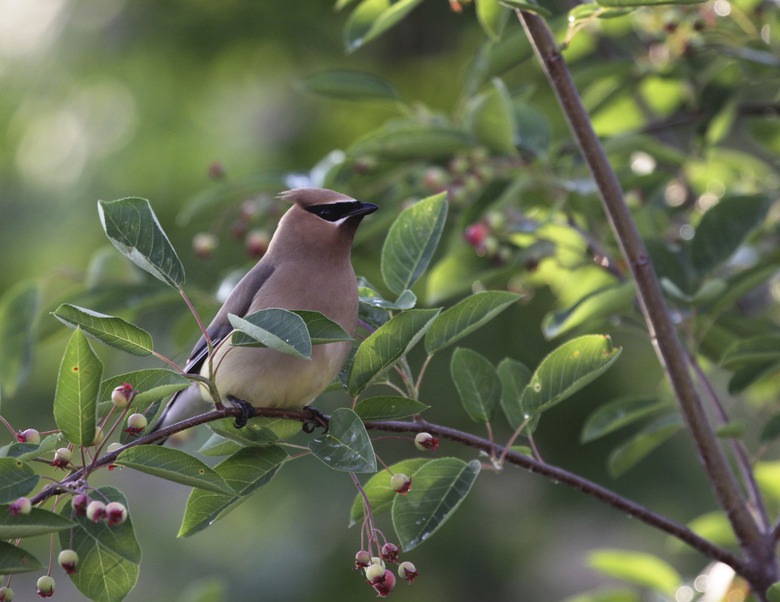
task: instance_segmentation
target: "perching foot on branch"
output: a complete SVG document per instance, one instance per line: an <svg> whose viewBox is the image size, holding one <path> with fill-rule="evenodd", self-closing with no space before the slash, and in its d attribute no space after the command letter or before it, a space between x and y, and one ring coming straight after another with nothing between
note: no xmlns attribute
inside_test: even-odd
<svg viewBox="0 0 780 602"><path fill-rule="evenodd" d="M238 399L232 396L228 396L228 399L232 405L240 409L241 413L235 420L234 426L239 429L244 427L248 422L248 420L254 416L254 409L252 405L244 400Z"/></svg>
<svg viewBox="0 0 780 602"><path fill-rule="evenodd" d="M309 434L313 432L315 428L320 427L324 429L323 433L327 433L329 426L328 418L319 410L310 406L305 406L303 409L309 416L307 420L303 422L302 429L305 433Z"/></svg>

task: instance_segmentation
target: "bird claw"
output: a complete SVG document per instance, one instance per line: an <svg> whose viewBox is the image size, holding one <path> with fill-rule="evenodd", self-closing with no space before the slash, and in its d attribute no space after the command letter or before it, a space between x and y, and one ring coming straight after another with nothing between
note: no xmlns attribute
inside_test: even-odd
<svg viewBox="0 0 780 602"><path fill-rule="evenodd" d="M232 396L228 396L228 399L233 406L238 408L241 410L241 414L235 418L234 427L238 429L245 427L248 422L248 420L254 416L254 409L252 405L244 400L238 399Z"/></svg>
<svg viewBox="0 0 780 602"><path fill-rule="evenodd" d="M310 434L318 427L323 427L323 433L327 433L329 426L329 421L327 416L317 409L310 406L304 406L303 411L308 414L308 418L302 423L302 429L305 433Z"/></svg>

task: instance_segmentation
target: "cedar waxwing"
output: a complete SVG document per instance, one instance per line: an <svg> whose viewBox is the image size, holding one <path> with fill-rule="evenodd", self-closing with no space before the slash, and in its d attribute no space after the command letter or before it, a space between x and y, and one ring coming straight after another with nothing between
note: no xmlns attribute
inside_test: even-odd
<svg viewBox="0 0 780 602"><path fill-rule="evenodd" d="M207 329L214 351L215 382L223 402L233 399L255 406L300 409L307 405L329 385L343 366L352 346L350 341L313 345L311 359L300 359L269 348L231 347L230 340L233 329L228 320L228 313L242 317L262 309L275 308L318 311L337 323L353 338L357 332L358 298L356 277L350 259L351 246L357 228L364 216L379 208L328 189L300 188L281 193L280 197L294 203L281 219L264 256L235 287ZM209 410L211 399L205 387L196 384L172 396L153 431ZM208 346L202 335L186 364L186 372L209 377Z"/></svg>

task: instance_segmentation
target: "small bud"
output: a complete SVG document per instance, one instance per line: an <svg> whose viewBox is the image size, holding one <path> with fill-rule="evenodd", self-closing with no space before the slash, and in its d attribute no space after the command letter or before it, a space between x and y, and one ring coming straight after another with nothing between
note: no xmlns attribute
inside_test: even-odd
<svg viewBox="0 0 780 602"><path fill-rule="evenodd" d="M406 495L410 491L412 479L406 475L402 473L395 473L391 478L391 487L393 491L402 495Z"/></svg>
<svg viewBox="0 0 780 602"><path fill-rule="evenodd" d="M127 517L127 509L121 502L110 502L106 507L107 518L109 527L120 524L126 521Z"/></svg>
<svg viewBox="0 0 780 602"><path fill-rule="evenodd" d="M398 570L398 576L405 580L410 584L411 584L418 575L418 572L414 564L408 561L404 561L399 565Z"/></svg>
<svg viewBox="0 0 780 602"><path fill-rule="evenodd" d="M102 501L94 500L87 505L86 512L87 519L96 523L107 518L108 515L106 505Z"/></svg>
<svg viewBox="0 0 780 602"><path fill-rule="evenodd" d="M398 547L395 544L387 542L382 548L381 551L381 555L384 560L389 563L397 562L399 551Z"/></svg>
<svg viewBox="0 0 780 602"><path fill-rule="evenodd" d="M424 451L429 450L436 451L439 443L439 439L426 432L421 432L416 435L414 441L416 446L420 451Z"/></svg>
<svg viewBox="0 0 780 602"><path fill-rule="evenodd" d="M260 258L266 253L270 240L268 233L264 230L254 229L247 233L245 240L246 251L249 256L253 258Z"/></svg>
<svg viewBox="0 0 780 602"><path fill-rule="evenodd" d="M12 602L14 598L14 593L11 588L6 586L7 587L0 587L0 602Z"/></svg>
<svg viewBox="0 0 780 602"><path fill-rule="evenodd" d="M51 465L55 467L61 468L65 468L70 462L72 457L72 453L70 449L64 447L59 449L55 452L55 456Z"/></svg>
<svg viewBox="0 0 780 602"><path fill-rule="evenodd" d="M53 595L55 587L55 582L53 578L49 576L42 576L37 580L36 591L40 597L50 597Z"/></svg>
<svg viewBox="0 0 780 602"><path fill-rule="evenodd" d="M93 436L92 446L99 446L102 442L104 438L104 434L103 429L99 427L99 428L96 429L94 437Z"/></svg>
<svg viewBox="0 0 780 602"><path fill-rule="evenodd" d="M9 505L8 510L9 514L13 516L21 514L25 515L31 513L32 505L29 499L25 497L19 497L16 501Z"/></svg>
<svg viewBox="0 0 780 602"><path fill-rule="evenodd" d="M136 413L129 416L127 420L127 425L124 431L133 436L138 436L147 426L148 422L145 416L139 413Z"/></svg>
<svg viewBox="0 0 780 602"><path fill-rule="evenodd" d="M23 431L21 431L16 434L16 438L18 442L35 444L36 445L40 444L41 440L40 433L35 429L30 428Z"/></svg>
<svg viewBox="0 0 780 602"><path fill-rule="evenodd" d="M193 250L198 258L205 259L211 256L217 247L219 242L217 237L212 233L206 232L202 232L196 234L193 238L192 247L193 245Z"/></svg>
<svg viewBox="0 0 780 602"><path fill-rule="evenodd" d="M396 577L391 571L385 570L383 577L371 584L374 589L378 593L378 597L386 597L391 593L395 586L396 582Z"/></svg>
<svg viewBox="0 0 780 602"><path fill-rule="evenodd" d="M77 516L78 515L85 515L87 511L87 508L91 501L87 495L83 494L79 494L73 497L72 506Z"/></svg>
<svg viewBox="0 0 780 602"><path fill-rule="evenodd" d="M366 578L370 584L372 584L379 580L383 578L385 574L385 568L379 563L372 563L366 568L365 572Z"/></svg>
<svg viewBox="0 0 780 602"><path fill-rule="evenodd" d="M358 569L367 568L371 562L371 558L369 552L364 550L360 550L355 557L355 568Z"/></svg>
<svg viewBox="0 0 780 602"><path fill-rule="evenodd" d="M77 572L77 565L79 561L78 554L72 549L63 549L58 556L58 562L69 575Z"/></svg>
<svg viewBox="0 0 780 602"><path fill-rule="evenodd" d="M123 383L114 389L111 396L111 399L115 406L122 409L128 406L136 395L136 392L130 384L126 383Z"/></svg>

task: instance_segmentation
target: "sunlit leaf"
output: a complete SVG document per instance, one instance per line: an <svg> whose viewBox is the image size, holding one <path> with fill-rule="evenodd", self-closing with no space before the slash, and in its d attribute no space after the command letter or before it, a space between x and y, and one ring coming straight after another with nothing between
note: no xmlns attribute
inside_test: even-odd
<svg viewBox="0 0 780 602"><path fill-rule="evenodd" d="M500 0L501 3L511 8L523 10L522 11L534 13L547 18L551 17L552 13L545 8L533 2L526 2L519 0Z"/></svg>
<svg viewBox="0 0 780 602"><path fill-rule="evenodd" d="M158 221L148 200L135 197L129 197L109 202L99 200L98 205L101 222L108 237L116 248L141 268L174 288L181 289L185 281L184 269L174 249Z"/></svg>
<svg viewBox="0 0 780 602"><path fill-rule="evenodd" d="M32 555L19 547L0 540L0 573L5 574L11 574L41 570L44 568L42 563Z"/></svg>
<svg viewBox="0 0 780 602"><path fill-rule="evenodd" d="M0 300L0 339L3 343L0 347L0 391L5 395L13 397L21 384L25 380L30 368L32 359L33 327L39 304L39 293L37 283L26 281L17 284L8 289Z"/></svg>
<svg viewBox="0 0 780 602"><path fill-rule="evenodd" d="M395 420L409 417L420 413L430 407L416 400L404 397L396 396L384 396L365 399L356 404L355 409L355 413L364 421L372 421Z"/></svg>
<svg viewBox="0 0 780 602"><path fill-rule="evenodd" d="M404 355L420 340L439 313L439 309L413 309L398 314L370 335L357 349L348 377L348 389L351 396L355 397L370 384L372 380Z"/></svg>
<svg viewBox="0 0 780 602"><path fill-rule="evenodd" d="M529 420L522 406L522 394L532 375L530 371L524 364L509 358L505 358L498 364L497 371L502 386L501 403L502 409L511 427L516 430L526 421L527 425L524 430L528 432L532 432L538 419L538 415Z"/></svg>
<svg viewBox="0 0 780 602"><path fill-rule="evenodd" d="M502 7L499 0L475 0L476 14L479 23L486 35L492 40L498 40L501 32L506 21L507 13Z"/></svg>
<svg viewBox="0 0 780 602"><path fill-rule="evenodd" d="M400 542L400 547L407 552L420 544L438 530L455 511L469 492L480 471L480 462L476 460L466 463L456 458L442 458L432 460L423 465L411 475L412 481L410 491L405 495L397 494L393 501L392 512L393 523Z"/></svg>
<svg viewBox="0 0 780 602"><path fill-rule="evenodd" d="M330 418L328 432L322 437L314 439L309 443L309 448L315 456L332 469L353 472L375 472L377 468L376 459L370 438L360 417L353 411L347 408L337 408Z"/></svg>
<svg viewBox="0 0 780 602"><path fill-rule="evenodd" d="M349 17L345 27L345 44L348 51L353 51L380 35L398 23L413 9L423 1L421 0L377 0L362 0Z"/></svg>
<svg viewBox="0 0 780 602"><path fill-rule="evenodd" d="M153 344L152 337L144 330L120 318L106 315L87 309L68 304L61 304L53 314L60 321L71 328L80 327L84 333L111 346L131 354L139 356L146 356L151 354L153 350Z"/></svg>
<svg viewBox="0 0 780 602"><path fill-rule="evenodd" d="M687 527L700 536L717 545L725 547L737 546L737 540L726 516L722 511L713 511L701 515L687 523ZM685 543L673 537L669 537L669 544L674 551L679 551L687 547Z"/></svg>
<svg viewBox="0 0 780 602"><path fill-rule="evenodd" d="M60 366L54 400L54 418L66 439L75 445L86 446L92 445L96 433L97 413L97 404L103 367L80 328L76 328L67 346Z"/></svg>
<svg viewBox="0 0 780 602"><path fill-rule="evenodd" d="M79 526L71 531L59 531L60 547L73 549L79 556L78 571L70 575L72 582L81 593L89 599L104 602L120 601L133 589L138 579L141 551L135 536L131 517L128 509L128 519L121 524L110 526L104 521L95 522L88 520L86 516L76 516L75 520ZM98 490L97 499L120 502L128 508L128 504L122 493L112 487L105 487ZM70 501L64 505L61 514L69 517L72 513Z"/></svg>
<svg viewBox="0 0 780 602"><path fill-rule="evenodd" d="M337 323L321 313L316 311L298 310L291 310L291 312L302 318L310 335L312 345L343 341L350 341L354 339Z"/></svg>
<svg viewBox="0 0 780 602"><path fill-rule="evenodd" d="M185 485L228 494L233 493L231 489L220 475L197 458L181 450L155 445L139 445L127 449L120 453L114 463L165 479Z"/></svg>
<svg viewBox="0 0 780 602"><path fill-rule="evenodd" d="M178 536L187 537L201 531L223 517L239 504L246 500L248 495L269 482L278 469L287 458L287 453L279 446L268 446L264 447L245 447L218 464L214 469L237 494L233 495L222 494L201 489L194 489L189 497Z"/></svg>
<svg viewBox="0 0 780 602"><path fill-rule="evenodd" d="M610 337L603 335L586 335L563 344L543 359L523 393L521 404L526 413L531 414L544 411L568 397L594 380L611 366L617 358L621 350L612 346Z"/></svg>
<svg viewBox="0 0 780 602"><path fill-rule="evenodd" d="M679 414L675 413L660 417L648 425L622 445L613 450L608 459L608 469L611 476L615 478L625 473L683 427L683 421Z"/></svg>
<svg viewBox="0 0 780 602"><path fill-rule="evenodd" d="M486 323L503 311L520 298L522 295L505 291L483 291L467 297L454 306L441 313L434 322L426 334L425 345L428 354L435 353L466 336Z"/></svg>
<svg viewBox="0 0 780 602"><path fill-rule="evenodd" d="M758 195L751 195L727 197L722 199L705 213L697 226L691 248L691 258L694 266L700 274L705 274L731 257L748 235L763 222L772 201L768 196Z"/></svg>
<svg viewBox="0 0 780 602"><path fill-rule="evenodd" d="M391 475L386 471L380 471L372 476L367 482L363 484L363 489L371 505L373 516L375 517L390 510L394 499L398 494L391 488ZM420 467L431 460L427 458L420 457L404 460L388 467L393 474L399 473L411 475ZM358 492L350 512L350 527L364 518L363 510L364 502L362 495Z"/></svg>
<svg viewBox="0 0 780 602"><path fill-rule="evenodd" d="M446 220L447 210L446 193L441 193L422 200L401 213L390 228L384 243L381 256L381 271L383 278L389 289L395 293L400 294L410 288L419 278L427 267L437 246Z"/></svg>
<svg viewBox="0 0 780 602"><path fill-rule="evenodd" d="M354 157L365 156L372 156L380 159L400 161L414 159L432 159L448 157L472 147L473 141L469 135L459 129L445 126L409 124L401 127L386 128L379 131L371 132L353 144L349 149L349 155Z"/></svg>
<svg viewBox="0 0 780 602"><path fill-rule="evenodd" d="M33 507L28 514L10 515L7 505L0 505L0 538L6 539L30 537L72 527L74 523L61 515L45 510Z"/></svg>
<svg viewBox="0 0 780 602"><path fill-rule="evenodd" d="M310 336L303 318L289 311L278 308L271 308L258 311L248 315L244 318L232 314L228 314L229 323L239 332L233 334L232 345L257 346L265 346L286 354L303 359L310 359L312 347Z"/></svg>
<svg viewBox="0 0 780 602"><path fill-rule="evenodd" d="M542 328L546 338L553 338L582 325L589 326L594 321L630 308L635 295L635 290L632 282L625 282L598 289L588 294L579 300L573 305L562 311L553 312L546 315L542 323Z"/></svg>
<svg viewBox="0 0 780 602"><path fill-rule="evenodd" d="M383 99L398 100L400 95L393 85L385 79L370 73L348 70L329 70L312 74L303 79L302 83L306 90L313 93L333 98L348 100Z"/></svg>
<svg viewBox="0 0 780 602"><path fill-rule="evenodd" d="M166 369L156 368L135 371L118 375L104 380L101 385L101 399L105 401L109 400L114 389L125 383L130 385L137 393L132 402L134 408L146 408L150 403L164 398L190 386L192 382L177 372Z"/></svg>
<svg viewBox="0 0 780 602"><path fill-rule="evenodd" d="M637 421L657 411L668 404L655 398L633 397L624 397L605 404L600 407L590 415L583 426L580 439L582 443L589 442L613 432Z"/></svg>
<svg viewBox="0 0 780 602"><path fill-rule="evenodd" d="M669 4L675 4L684 5L700 3L707 0L597 0L597 3L601 6L609 8L620 7L649 6L655 6Z"/></svg>
<svg viewBox="0 0 780 602"><path fill-rule="evenodd" d="M628 550L603 549L594 551L589 554L589 565L596 570L610 577L657 591L672 597L681 583L681 578L675 569L655 556Z"/></svg>
<svg viewBox="0 0 780 602"><path fill-rule="evenodd" d="M453 354L450 368L452 377L457 389L464 407L471 419L477 422L489 422L495 407L501 398L502 386L496 370L488 360L478 353L470 349L464 348L457 348Z"/></svg>

